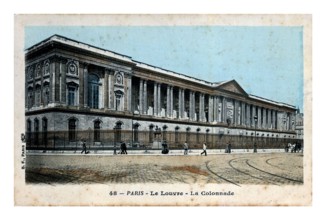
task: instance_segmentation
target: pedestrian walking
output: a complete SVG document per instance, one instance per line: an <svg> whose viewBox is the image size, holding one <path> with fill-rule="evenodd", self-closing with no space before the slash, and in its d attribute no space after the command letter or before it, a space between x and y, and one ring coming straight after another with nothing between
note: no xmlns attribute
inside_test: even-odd
<svg viewBox="0 0 325 220"><path fill-rule="evenodd" d="M231 146L230 142L228 142L226 148L225 153L231 153Z"/></svg>
<svg viewBox="0 0 325 220"><path fill-rule="evenodd" d="M201 156L202 154L206 154L204 155L207 156L206 148L207 148L205 141L203 144L203 152L201 152Z"/></svg>
<svg viewBox="0 0 325 220"><path fill-rule="evenodd" d="M121 154L127 154L127 147L124 141L123 143L122 141L121 146Z"/></svg>
<svg viewBox="0 0 325 220"><path fill-rule="evenodd" d="M186 141L185 142L183 145L184 149L184 155L188 155L188 145Z"/></svg>
<svg viewBox="0 0 325 220"><path fill-rule="evenodd" d="M87 149L85 141L82 141L82 148L81 155L84 151L85 154L87 154Z"/></svg>

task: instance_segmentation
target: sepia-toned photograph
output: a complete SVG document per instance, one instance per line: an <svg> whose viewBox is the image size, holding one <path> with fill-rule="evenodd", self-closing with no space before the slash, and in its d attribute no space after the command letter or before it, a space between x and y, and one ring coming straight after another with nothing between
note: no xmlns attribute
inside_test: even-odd
<svg viewBox="0 0 325 220"><path fill-rule="evenodd" d="M32 206L88 206L93 205L126 206L310 206L312 201L311 85L311 15L15 15L15 205Z"/></svg>

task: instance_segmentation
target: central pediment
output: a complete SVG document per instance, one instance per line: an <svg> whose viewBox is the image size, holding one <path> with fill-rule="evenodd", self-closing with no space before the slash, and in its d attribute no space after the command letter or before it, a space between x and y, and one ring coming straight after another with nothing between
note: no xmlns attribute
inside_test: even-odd
<svg viewBox="0 0 325 220"><path fill-rule="evenodd" d="M232 81L229 81L222 83L218 86L216 87L221 90L227 91L241 95L246 96L248 95L244 90L235 80L230 80Z"/></svg>

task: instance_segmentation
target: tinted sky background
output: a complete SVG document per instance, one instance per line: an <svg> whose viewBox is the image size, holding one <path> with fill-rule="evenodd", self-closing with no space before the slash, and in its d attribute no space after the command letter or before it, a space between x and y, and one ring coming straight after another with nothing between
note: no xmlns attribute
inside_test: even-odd
<svg viewBox="0 0 325 220"><path fill-rule="evenodd" d="M85 26L72 27L64 26L56 27L52 26L40 27L33 26L25 28L25 49L53 35L58 34L82 42L129 56L138 61L208 81L216 82L235 79L247 93L296 106L303 112L303 27L254 27L222 26L134 26L91 27Z"/></svg>

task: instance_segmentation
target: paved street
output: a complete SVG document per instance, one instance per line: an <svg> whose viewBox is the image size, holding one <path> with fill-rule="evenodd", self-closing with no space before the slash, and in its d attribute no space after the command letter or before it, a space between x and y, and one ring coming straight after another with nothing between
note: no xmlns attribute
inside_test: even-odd
<svg viewBox="0 0 325 220"><path fill-rule="evenodd" d="M89 184L94 183L99 184L122 183L184 183L188 184L199 183L224 183L233 184L239 186L245 184L257 184L288 185L303 184L303 155L291 153L243 153L241 154L215 154L206 156L192 155L185 156L181 155L106 155L94 154L82 155L78 154L72 155L45 155L43 154L27 156L26 178L26 183L39 184L77 184L84 183Z"/></svg>

